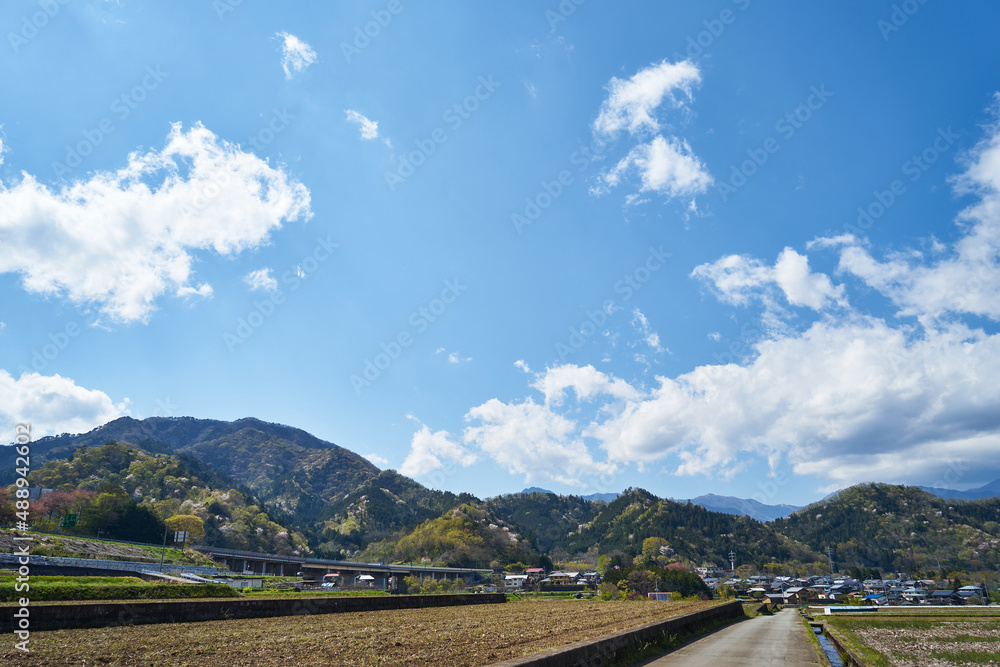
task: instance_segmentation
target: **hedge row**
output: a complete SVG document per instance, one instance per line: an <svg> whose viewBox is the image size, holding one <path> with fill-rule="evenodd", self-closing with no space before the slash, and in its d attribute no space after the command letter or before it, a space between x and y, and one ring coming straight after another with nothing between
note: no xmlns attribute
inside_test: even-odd
<svg viewBox="0 0 1000 667"><path fill-rule="evenodd" d="M240 597L239 593L227 584L144 584L110 585L106 584L88 585L72 583L31 584L29 591L17 592L13 583L0 583L0 602L10 602L26 597L33 601L113 600L203 598L226 597Z"/></svg>

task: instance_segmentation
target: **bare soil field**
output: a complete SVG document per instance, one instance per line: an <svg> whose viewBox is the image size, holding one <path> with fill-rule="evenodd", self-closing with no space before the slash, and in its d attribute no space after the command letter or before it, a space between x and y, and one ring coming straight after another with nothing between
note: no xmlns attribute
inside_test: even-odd
<svg viewBox="0 0 1000 667"><path fill-rule="evenodd" d="M566 601L519 601L502 604L207 622L39 632L31 633L30 655L13 650L13 635L0 649L0 664L34 666L152 665L230 667L359 665L446 665L450 667L484 665L599 636L710 607L712 602L611 602L570 600Z"/></svg>
<svg viewBox="0 0 1000 667"><path fill-rule="evenodd" d="M878 667L948 667L970 665L1000 665L1000 615L989 616L985 615L969 616L957 614L937 617L913 617L881 615L877 618L838 618L831 623L847 641L848 645Z"/></svg>

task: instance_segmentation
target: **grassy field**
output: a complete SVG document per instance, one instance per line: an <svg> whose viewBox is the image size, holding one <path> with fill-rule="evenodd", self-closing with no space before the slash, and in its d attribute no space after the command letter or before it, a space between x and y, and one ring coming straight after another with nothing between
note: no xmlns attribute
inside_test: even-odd
<svg viewBox="0 0 1000 667"><path fill-rule="evenodd" d="M0 664L25 666L170 665L238 667L356 665L446 665L456 667L487 664L586 639L590 639L707 607L710 602L609 602L572 600L568 601L519 601L502 604L207 622L41 632L31 633L31 655L12 651L12 641L0 647Z"/></svg>
<svg viewBox="0 0 1000 667"><path fill-rule="evenodd" d="M227 584L181 584L151 583L135 577L86 577L34 576L30 578L30 589L26 592L16 590L15 574L0 574L0 602L12 603L22 597L27 597L33 602L119 600L162 599L224 597L239 597L238 593Z"/></svg>
<svg viewBox="0 0 1000 667"><path fill-rule="evenodd" d="M970 614L957 610L951 613L936 613L923 615L882 613L857 617L832 616L823 618L837 633L847 647L874 667L947 667L963 665L1000 665L1000 613L982 613Z"/></svg>
<svg viewBox="0 0 1000 667"><path fill-rule="evenodd" d="M34 538L30 548L30 554L38 556L84 558L93 558L109 560L150 562L159 563L162 551L165 563L218 567L218 564L202 553L191 549L168 548L164 550L153 546L146 546L67 535L53 535L28 531L16 535L28 535ZM13 539L15 533L11 532L0 533L0 551L13 552L18 545Z"/></svg>

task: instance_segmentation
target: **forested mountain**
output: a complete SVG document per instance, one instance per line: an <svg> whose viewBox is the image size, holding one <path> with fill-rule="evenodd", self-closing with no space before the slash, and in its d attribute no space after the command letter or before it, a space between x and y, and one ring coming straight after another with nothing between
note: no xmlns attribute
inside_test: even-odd
<svg viewBox="0 0 1000 667"><path fill-rule="evenodd" d="M592 521L581 530L561 541L568 553L579 553L596 546L602 554L617 550L637 555L641 553L643 542L648 538L664 538L677 559L697 565L704 563L721 566L727 563L730 550L735 553L737 564L746 564L760 570L768 562L783 562L805 566L821 561L822 557L803 545L784 539L768 526L750 518L708 511L702 506L661 499L642 489L628 489L620 497L603 507Z"/></svg>
<svg viewBox="0 0 1000 667"><path fill-rule="evenodd" d="M36 527L53 528L62 513L77 513L80 517L78 528L68 531L94 535L99 531L109 536L136 541L159 542L164 530L164 521L169 525L173 517L196 517L200 520L198 541L212 545L280 553L310 553L305 537L275 522L247 489L195 459L184 455L153 454L130 444L109 441L98 447L79 447L68 460L49 461L29 475L29 482L34 486L56 490L34 504Z"/></svg>
<svg viewBox="0 0 1000 667"><path fill-rule="evenodd" d="M881 484L862 484L840 491L835 497L806 507L772 524L775 530L825 553L827 547L833 547L837 564L908 572L936 570L939 560L942 568L972 571L1000 569L1000 498L973 501L945 500L915 487Z"/></svg>
<svg viewBox="0 0 1000 667"><path fill-rule="evenodd" d="M516 532L516 528L488 510L468 504L462 504L443 515L420 524L413 530L371 545L363 556L369 560L392 562L424 562L459 567L489 567L493 561L500 564L516 563L535 564L539 555L532 547L530 541Z"/></svg>
<svg viewBox="0 0 1000 667"><path fill-rule="evenodd" d="M546 555L560 561L596 562L598 555L620 554L625 558L639 558L647 538L662 538L666 560L692 565L726 565L732 549L737 563L758 571L775 562L802 574L828 572L826 549L833 546L837 565L926 572L940 560L942 568L976 571L1000 567L1000 498L972 501L941 499L917 488L876 484L851 487L778 521L764 524L749 517L710 511L697 504L661 499L641 489L630 489L608 502L535 490L485 499L432 490L392 470L382 471L357 454L293 428L252 419L227 422L186 418L119 419L86 434L42 439L32 444L32 485L64 491L57 499L86 503L101 495L104 509L119 513L148 511L150 525L182 514L203 519L208 543L256 550L309 552L322 557L357 557L461 563L536 559ZM13 448L0 448L0 460L13 456ZM11 519L0 506L0 521Z"/></svg>
<svg viewBox="0 0 1000 667"><path fill-rule="evenodd" d="M532 491L494 497L485 501L485 506L492 512L510 522L539 550L546 553L556 546L565 546L568 536L578 531L581 525L586 524L593 520L606 504L605 502L588 500L578 496L560 496L550 492L540 491Z"/></svg>
<svg viewBox="0 0 1000 667"><path fill-rule="evenodd" d="M32 465L69 458L81 446L97 446L109 441L128 442L136 449L152 454L168 454L186 458L188 465L199 464L201 471L223 476L229 485L242 487L245 495L253 495L275 523L303 534L321 557L346 557L366 547L369 543L421 523L474 498L430 490L392 471L382 471L359 455L294 428L250 418L230 422L189 418L151 418L139 421L125 416L85 434L44 438L32 443ZM13 448L0 448L0 459L13 455Z"/></svg>

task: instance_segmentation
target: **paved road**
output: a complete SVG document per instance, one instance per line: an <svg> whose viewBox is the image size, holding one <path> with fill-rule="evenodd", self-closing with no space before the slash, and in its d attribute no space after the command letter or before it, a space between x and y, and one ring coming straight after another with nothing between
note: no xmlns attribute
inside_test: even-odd
<svg viewBox="0 0 1000 667"><path fill-rule="evenodd" d="M761 616L732 625L661 657L642 664L653 667L682 666L686 667L775 666L799 666L821 664L816 651L808 636L800 615L794 610L784 610L772 616Z"/></svg>

